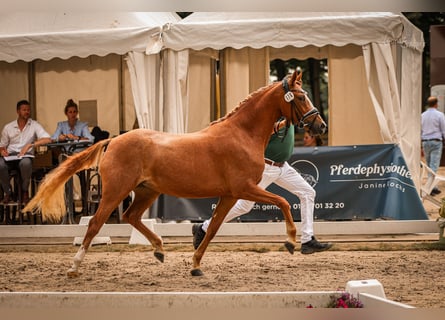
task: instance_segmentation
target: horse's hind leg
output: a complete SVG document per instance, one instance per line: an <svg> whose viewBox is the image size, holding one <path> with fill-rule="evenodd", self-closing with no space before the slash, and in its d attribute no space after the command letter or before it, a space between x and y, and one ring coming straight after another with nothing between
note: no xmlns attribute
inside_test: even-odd
<svg viewBox="0 0 445 320"><path fill-rule="evenodd" d="M132 225L148 239L154 248L154 255L159 261L164 262L164 253L162 239L142 223L141 217L146 209L149 208L159 195L159 193L148 189L143 187L139 187L134 190L135 194L134 200L130 206L125 212L122 217L124 221Z"/></svg>
<svg viewBox="0 0 445 320"><path fill-rule="evenodd" d="M100 203L98 208L96 212L89 222L87 231L85 235L81 246L80 247L73 260L73 263L67 274L68 277L75 277L79 276L78 270L80 265L83 260L86 253L94 237L97 235L101 228L108 219L112 212L126 196L130 191L126 192L124 188L120 189L118 194L114 189L112 190L108 188L107 184L103 184L103 190Z"/></svg>
<svg viewBox="0 0 445 320"><path fill-rule="evenodd" d="M192 276L201 276L204 274L200 269L200 262L210 241L213 239L227 214L232 207L236 203L237 199L230 197L221 197L215 209L211 220L203 240L195 252L193 256L193 268L191 272Z"/></svg>

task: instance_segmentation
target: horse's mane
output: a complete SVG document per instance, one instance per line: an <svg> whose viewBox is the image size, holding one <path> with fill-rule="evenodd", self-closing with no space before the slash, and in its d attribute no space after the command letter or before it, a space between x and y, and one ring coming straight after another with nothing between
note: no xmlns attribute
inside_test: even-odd
<svg viewBox="0 0 445 320"><path fill-rule="evenodd" d="M267 89L271 87L277 83L273 83L266 86L260 88L255 91L247 96L247 97L240 102L238 104L234 109L224 116L216 120L212 121L209 125L210 126L221 122L229 118L234 114L243 106L250 100Z"/></svg>

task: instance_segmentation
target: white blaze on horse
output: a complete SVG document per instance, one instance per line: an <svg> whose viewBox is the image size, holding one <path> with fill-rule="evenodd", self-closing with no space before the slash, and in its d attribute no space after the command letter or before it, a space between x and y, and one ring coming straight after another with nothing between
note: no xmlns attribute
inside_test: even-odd
<svg viewBox="0 0 445 320"><path fill-rule="evenodd" d="M177 197L194 198L219 197L219 201L214 211L213 216L205 237L193 256L193 264L192 275L199 276L203 274L200 268L200 262L209 243L216 233L228 212L238 199L244 199L256 202L276 205L282 210L286 223L287 239L285 245L292 254L297 243L296 230L289 204L283 197L269 192L257 186L261 178L264 167L264 151L272 132L275 121L282 116L296 125L301 126L315 135L323 133L326 129L326 125L302 88L301 75L295 72L291 77L264 87L251 94L230 113L198 132L185 134L173 134L144 129L136 129L111 139L101 141L80 153L70 157L46 176L37 193L23 210L31 212L41 211L43 219L59 222L65 214L64 187L65 182L78 171L97 166L102 180L102 193L99 207L90 222L82 244L75 256L72 267L68 271L68 276L79 276L78 269L92 240L97 234L112 212L130 192L134 191L134 200L123 215L122 219L132 225L148 239L154 248L154 255L160 262L164 261L164 250L161 238L143 224L140 219L144 211L149 208L161 193Z"/></svg>

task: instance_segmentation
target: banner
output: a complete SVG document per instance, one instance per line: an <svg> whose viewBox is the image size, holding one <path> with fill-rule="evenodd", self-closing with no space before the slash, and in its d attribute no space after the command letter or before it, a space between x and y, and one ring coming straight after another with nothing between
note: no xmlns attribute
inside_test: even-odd
<svg viewBox="0 0 445 320"><path fill-rule="evenodd" d="M377 145L339 146L305 147L295 148L292 156L288 163L296 169L314 188L316 192L314 215L314 220L370 220L381 219L404 220L424 220L428 218L399 147L393 144L381 144ZM151 211L151 215L166 220L182 220L187 219L195 221L205 220L211 216L218 200L217 198L194 199L175 198L170 196L162 195ZM238 218L241 221L280 221L284 219L280 209L273 205L256 203L250 212ZM294 221L300 221L299 199L294 195L272 183L267 190L282 196L289 201Z"/></svg>

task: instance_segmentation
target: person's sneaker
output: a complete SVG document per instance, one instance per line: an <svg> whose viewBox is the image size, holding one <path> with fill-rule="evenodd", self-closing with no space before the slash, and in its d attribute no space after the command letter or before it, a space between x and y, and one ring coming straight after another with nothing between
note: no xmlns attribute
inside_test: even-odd
<svg viewBox="0 0 445 320"><path fill-rule="evenodd" d="M203 223L198 223L200 224L195 224L192 226L193 244L195 250L198 248L204 238L206 234L206 233L202 228Z"/></svg>
<svg viewBox="0 0 445 320"><path fill-rule="evenodd" d="M311 254L317 252L321 252L329 249L332 247L332 243L320 243L313 235L311 241L306 242L301 245L301 253L304 254Z"/></svg>

